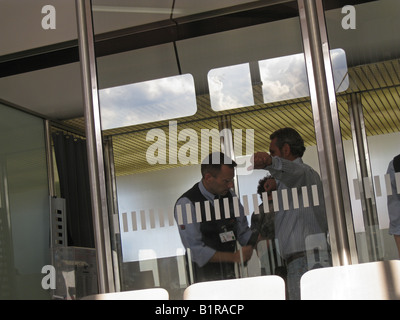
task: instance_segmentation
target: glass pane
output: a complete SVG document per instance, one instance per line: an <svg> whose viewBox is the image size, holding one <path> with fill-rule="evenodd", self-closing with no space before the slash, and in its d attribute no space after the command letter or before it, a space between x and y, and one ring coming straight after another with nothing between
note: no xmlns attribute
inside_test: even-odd
<svg viewBox="0 0 400 320"><path fill-rule="evenodd" d="M305 64L304 54L296 54L294 55L259 61L261 77L263 88L264 103L269 103L291 99L300 98L309 96L307 74ZM341 92L346 90L348 86L348 73L345 52L340 49L331 50L332 61L332 65L337 92Z"/></svg>
<svg viewBox="0 0 400 320"><path fill-rule="evenodd" d="M121 290L130 290L155 287L167 288L171 299L182 299L184 291L191 283L208 280L249 277L276 273L284 278L290 288L290 298L298 298L300 273L296 273L295 279L286 276L286 270L294 268L293 262L301 264L303 272L311 268L330 265L326 220L320 180L312 110L304 71L305 67L297 5L294 0L284 4L268 7L272 16L278 9L284 13L284 19L237 28L230 27L223 19L211 22L215 28L222 22L224 29L219 32L200 31L172 43L163 43L134 50L97 59L99 80L102 95L111 87L133 88L136 84L163 81L172 88L175 79L183 74L192 77L196 95L196 106L193 110L181 94L171 100L165 92L159 92L165 107L176 112L161 119L157 113L147 107L140 94L119 90L114 110L122 116L110 126L108 122L106 97L101 96L100 104L103 120L103 134L112 138L117 190L121 269ZM277 221L268 224L277 235L259 238L254 219L260 216L259 205L268 199L257 194L258 181L269 173L277 174L276 167L271 167L267 170L248 170L251 155L256 151L269 151L271 142L270 135L277 130L286 127L293 127L304 141L307 150L303 158L278 160L294 166L299 170L308 169L314 179L289 183L288 175L279 177L278 190L271 190L272 204L268 218L277 217ZM287 85L290 69L270 73L273 63L281 60L286 64L291 59L296 62L296 72L290 87L296 95L279 95L268 101L275 83ZM211 153L221 151L233 158L238 165L235 171L224 162L220 168L209 168L201 163ZM298 238L285 234L280 225L288 210L299 220L292 225L303 224L304 229L296 229ZM344 52L339 50L333 54L341 57L335 65L342 90L346 88L346 65ZM130 110L146 110L143 123L126 123L128 105ZM214 17L215 12L203 12L205 17ZM175 9L183 9L177 0ZM311 220L306 221L301 218L302 213ZM314 219L314 211L322 220ZM286 237L290 239L286 244L281 240ZM198 32L206 33L196 37Z"/></svg>
<svg viewBox="0 0 400 320"><path fill-rule="evenodd" d="M258 63L264 103L272 103L292 99L301 98L309 96L308 83L304 55L303 53L258 61ZM233 109L254 105L254 100L250 68L249 63L224 67L211 70L208 74L208 81L212 110L219 111ZM346 91L349 85L347 64L345 52L341 49L331 50L332 64L336 92L341 92Z"/></svg>
<svg viewBox="0 0 400 320"><path fill-rule="evenodd" d="M196 99L193 78L191 75L181 75L168 78L154 80L102 89L99 93L100 97L102 126L104 130L151 122L183 117L192 115L196 113ZM183 110L181 105L185 105Z"/></svg>
<svg viewBox="0 0 400 320"><path fill-rule="evenodd" d="M398 45L400 38L398 32L392 32L400 27L397 15L400 9L400 2L392 0L381 0L354 6L349 6L343 10L339 9L326 11L328 34L331 47L340 47L346 52L349 69L349 88L342 94L337 94L351 200L352 214L356 235L358 253L360 262L396 259L399 255L393 235L400 234L395 217L388 214L388 196L391 188L387 175L389 164L399 152L400 108L399 86L400 82L399 50Z"/></svg>
<svg viewBox="0 0 400 320"><path fill-rule="evenodd" d="M40 272L44 266L50 264L49 239L49 219L48 188L43 120L0 104L0 126L1 130L0 151L0 271L0 299L50 299L50 294L40 286L44 275Z"/></svg>
<svg viewBox="0 0 400 320"><path fill-rule="evenodd" d="M244 107L247 106L254 105L254 100L252 91L250 69L249 64L243 64L239 65L226 67L211 70L208 74L208 79L210 94L211 105L213 110L218 111Z"/></svg>

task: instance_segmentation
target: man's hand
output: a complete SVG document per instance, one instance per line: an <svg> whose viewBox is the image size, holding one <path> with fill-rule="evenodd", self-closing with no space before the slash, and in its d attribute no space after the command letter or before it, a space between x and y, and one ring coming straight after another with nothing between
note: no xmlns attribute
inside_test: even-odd
<svg viewBox="0 0 400 320"><path fill-rule="evenodd" d="M234 253L235 258L234 259L236 263L246 262L250 260L252 256L253 252L253 247L251 246L244 246L239 250ZM241 260L241 256L242 254L242 258Z"/></svg>
<svg viewBox="0 0 400 320"><path fill-rule="evenodd" d="M225 252L217 251L209 261L210 262L218 263L225 262L236 263L247 262L251 258L253 251L253 247L251 246L245 246L241 248L241 249L234 252Z"/></svg>
<svg viewBox="0 0 400 320"><path fill-rule="evenodd" d="M267 166L271 165L272 163L272 158L268 153L264 152L258 152L254 154L253 155L251 159L252 166L249 167L248 170L257 169L263 169Z"/></svg>

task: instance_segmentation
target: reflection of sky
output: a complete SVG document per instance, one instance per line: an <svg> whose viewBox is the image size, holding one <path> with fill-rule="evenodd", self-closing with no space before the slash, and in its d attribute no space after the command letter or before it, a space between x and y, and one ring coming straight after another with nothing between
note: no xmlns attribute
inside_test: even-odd
<svg viewBox="0 0 400 320"><path fill-rule="evenodd" d="M259 62L261 80L263 84L263 89L264 103L267 103L291 99L308 96L309 94L304 58L304 54L293 55L260 61Z"/></svg>
<svg viewBox="0 0 400 320"><path fill-rule="evenodd" d="M304 53L259 61L259 65L263 91L264 103L268 103L310 96L309 93ZM208 77L210 92L210 97L213 110L218 111L236 108L253 105L254 103L251 84L252 84L250 73L249 63L210 70ZM347 63L345 53L342 49L336 49L331 51L331 55L336 91L341 92L346 90L349 84L347 72Z"/></svg>
<svg viewBox="0 0 400 320"><path fill-rule="evenodd" d="M102 126L103 130L145 123L178 118L195 114L197 110L194 80L190 74L176 76L99 90ZM304 97L309 96L306 68L303 53L259 61L260 74L264 99L264 103L268 103ZM249 63L209 70L208 76L209 90L212 109L218 111L244 107L254 105L252 86ZM331 50L331 55L336 91L341 92L346 90L349 85L345 52L341 49Z"/></svg>
<svg viewBox="0 0 400 320"><path fill-rule="evenodd" d="M254 105L253 93L252 92L249 63L220 68L211 70L208 75L209 88L211 104L213 110L218 111L237 108Z"/></svg>
<svg viewBox="0 0 400 320"><path fill-rule="evenodd" d="M309 92L304 54L303 53L294 55L259 61L260 72L263 85L263 89L264 103L268 103L304 97L309 96ZM349 84L347 72L347 63L344 50L340 49L331 50L331 57L336 91L341 92L347 90Z"/></svg>
<svg viewBox="0 0 400 320"><path fill-rule="evenodd" d="M139 124L192 115L196 113L197 108L193 77L189 74L172 77L104 89L100 90L100 100L102 127L103 130Z"/></svg>
<svg viewBox="0 0 400 320"><path fill-rule="evenodd" d="M344 50L342 49L335 49L330 51L331 55L332 65L336 92L342 92L347 90L349 86L348 70L347 65L346 55Z"/></svg>

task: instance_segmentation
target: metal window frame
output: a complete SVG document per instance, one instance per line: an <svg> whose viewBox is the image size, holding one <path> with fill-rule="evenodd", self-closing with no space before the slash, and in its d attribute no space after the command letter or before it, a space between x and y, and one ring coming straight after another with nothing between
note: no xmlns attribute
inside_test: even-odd
<svg viewBox="0 0 400 320"><path fill-rule="evenodd" d="M90 187L91 197L97 262L99 293L115 292L115 284L113 270L113 262L111 248L109 220L105 170L103 144L102 138L98 87L96 63L91 2L90 0L76 0L76 8L78 27L78 35L83 89L84 105L85 126L88 158Z"/></svg>
<svg viewBox="0 0 400 320"><path fill-rule="evenodd" d="M341 135L331 61L322 0L298 0L302 33L313 113L321 175L324 191L328 221L330 241L332 252L333 266L354 264L358 263L358 259L352 215L342 140Z"/></svg>

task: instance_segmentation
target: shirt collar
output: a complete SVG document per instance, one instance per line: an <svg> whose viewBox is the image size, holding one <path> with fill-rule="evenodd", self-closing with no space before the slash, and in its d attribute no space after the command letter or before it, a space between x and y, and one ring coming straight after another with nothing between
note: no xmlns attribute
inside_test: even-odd
<svg viewBox="0 0 400 320"><path fill-rule="evenodd" d="M207 190L206 189L204 186L203 182L201 181L199 182L199 186L200 192L201 192L203 196L205 196L207 200L213 201L215 197L215 195L211 193Z"/></svg>
<svg viewBox="0 0 400 320"><path fill-rule="evenodd" d="M293 161L293 162L301 164L303 163L303 161L301 157L299 157L294 160Z"/></svg>

